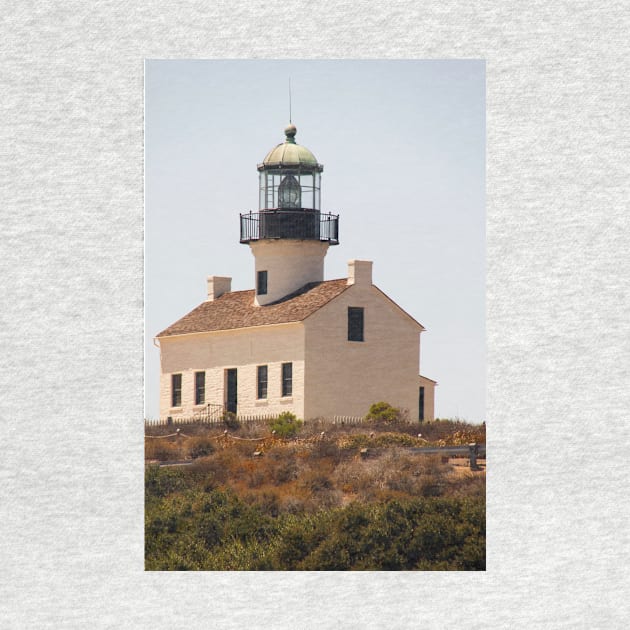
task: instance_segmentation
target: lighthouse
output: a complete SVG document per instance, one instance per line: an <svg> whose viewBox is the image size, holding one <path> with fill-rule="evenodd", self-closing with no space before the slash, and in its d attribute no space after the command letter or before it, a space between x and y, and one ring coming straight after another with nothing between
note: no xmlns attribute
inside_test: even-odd
<svg viewBox="0 0 630 630"><path fill-rule="evenodd" d="M324 262L329 246L339 244L339 216L321 210L321 179L323 168L310 150L296 142L296 127L291 124L284 129L285 140L270 150L258 166L259 209L240 214L240 242L249 246L255 260L253 289L231 291L231 276L207 276L207 300L157 335L161 362L160 410L163 418L220 419L225 410L242 418L274 417L288 411L303 419L349 417L361 420L374 402L385 401L403 410L411 420L432 420L435 382L419 374L420 335L425 329L372 282L372 261L349 259L347 277L324 280Z"/></svg>
<svg viewBox="0 0 630 630"><path fill-rule="evenodd" d="M338 232L339 216L321 211L321 175L324 169L309 149L297 143L295 139L297 131L295 125L291 124L284 129L285 140L270 150L258 166L259 178L259 212L241 213L240 218L240 242L249 245L255 260L255 306L264 306L278 302L307 284L324 281L324 260L329 246L339 244Z"/></svg>

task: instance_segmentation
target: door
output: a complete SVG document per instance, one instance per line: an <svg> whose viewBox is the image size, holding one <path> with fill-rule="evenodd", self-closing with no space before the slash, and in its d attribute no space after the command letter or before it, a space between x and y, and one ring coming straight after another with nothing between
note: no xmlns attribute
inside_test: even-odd
<svg viewBox="0 0 630 630"><path fill-rule="evenodd" d="M226 407L227 411L236 414L237 412L237 369L226 369Z"/></svg>

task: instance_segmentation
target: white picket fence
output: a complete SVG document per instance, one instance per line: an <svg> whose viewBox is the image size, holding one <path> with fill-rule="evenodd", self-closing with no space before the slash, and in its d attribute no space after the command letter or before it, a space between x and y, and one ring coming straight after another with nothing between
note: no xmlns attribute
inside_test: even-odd
<svg viewBox="0 0 630 630"><path fill-rule="evenodd" d="M339 424L346 425L344 424L353 425L362 424L366 419L362 417L348 416L333 416L332 421L333 424Z"/></svg>
<svg viewBox="0 0 630 630"><path fill-rule="evenodd" d="M224 424L223 415L219 416L178 416L154 419L146 418L144 422L146 427L173 425L178 425L201 424L205 425ZM242 423L265 422L278 416L271 414L260 414L258 415L253 415L237 416L238 422Z"/></svg>
<svg viewBox="0 0 630 630"><path fill-rule="evenodd" d="M170 418L145 419L145 427L151 427L173 425L203 424L206 425L223 424L223 416L188 416L186 417L174 417ZM339 425L356 425L361 424L366 421L363 417L349 416L334 416L331 418L318 418L321 422ZM238 422L245 423L266 422L277 417L277 414L258 414L254 415L242 415L237 416Z"/></svg>
<svg viewBox="0 0 630 630"><path fill-rule="evenodd" d="M257 422L261 421L266 422L269 420L277 418L278 414L260 414L256 415L247 415L243 416L239 415L237 416L237 420L242 423L243 422L247 423L248 422Z"/></svg>

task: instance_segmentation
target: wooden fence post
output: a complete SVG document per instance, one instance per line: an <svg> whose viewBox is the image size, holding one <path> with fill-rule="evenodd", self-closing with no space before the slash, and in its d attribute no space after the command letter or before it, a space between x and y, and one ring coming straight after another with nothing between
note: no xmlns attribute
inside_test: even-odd
<svg viewBox="0 0 630 630"><path fill-rule="evenodd" d="M468 443L469 452L470 466L470 470L479 470L477 464L478 448L479 448L477 443Z"/></svg>

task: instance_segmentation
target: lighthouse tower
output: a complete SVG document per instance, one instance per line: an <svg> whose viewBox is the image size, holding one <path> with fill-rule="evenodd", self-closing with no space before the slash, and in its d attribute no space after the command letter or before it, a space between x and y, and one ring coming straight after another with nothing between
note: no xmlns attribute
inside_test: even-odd
<svg viewBox="0 0 630 630"><path fill-rule="evenodd" d="M255 306L264 306L278 301L309 283L324 281L324 259L329 246L338 244L338 215L320 212L320 185L323 168L309 149L296 143L296 127L291 124L285 128L285 141L272 149L258 166L259 176L259 211L240 214L240 242L249 245L255 259Z"/></svg>

